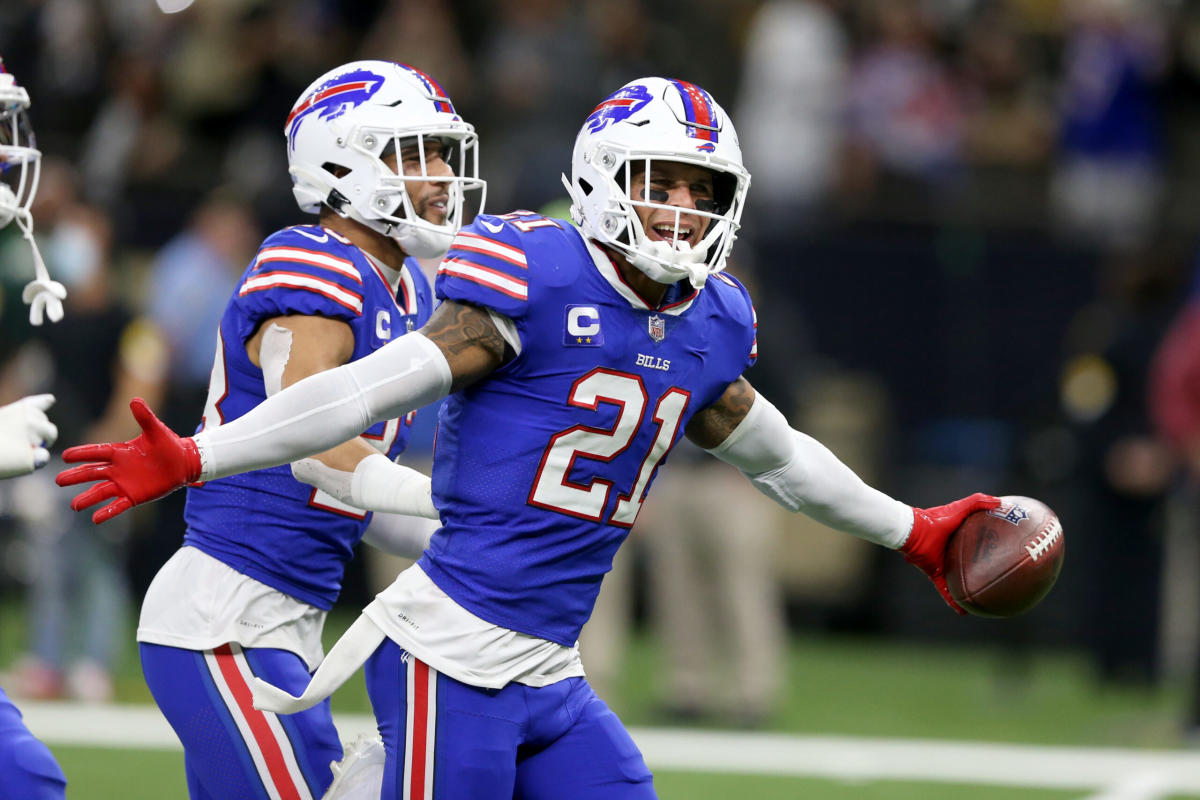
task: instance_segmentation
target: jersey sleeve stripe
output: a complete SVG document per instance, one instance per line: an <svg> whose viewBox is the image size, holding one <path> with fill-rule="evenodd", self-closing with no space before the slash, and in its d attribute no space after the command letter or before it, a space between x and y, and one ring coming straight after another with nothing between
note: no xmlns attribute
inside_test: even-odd
<svg viewBox="0 0 1200 800"><path fill-rule="evenodd" d="M757 358L758 354L757 329L758 329L757 310L752 306L752 313L754 337L750 353L750 357L752 360Z"/></svg>
<svg viewBox="0 0 1200 800"><path fill-rule="evenodd" d="M501 242L471 233L459 233L453 242L451 247L452 251L466 251L489 255L520 267L527 268L527 260L524 251Z"/></svg>
<svg viewBox="0 0 1200 800"><path fill-rule="evenodd" d="M520 280L493 269L458 258L452 258L443 262L438 271L439 273L454 276L490 288L508 296L522 300L528 299L528 286L526 281Z"/></svg>
<svg viewBox="0 0 1200 800"><path fill-rule="evenodd" d="M361 315L363 306L362 296L333 283L305 274L276 271L261 274L247 280L239 291L239 296L244 296L248 293L276 288L302 289L322 295L356 313Z"/></svg>
<svg viewBox="0 0 1200 800"><path fill-rule="evenodd" d="M260 251L255 260L255 268L267 263L282 261L288 261L313 266L327 268L349 278L361 285L363 281L358 270L351 261L333 256L322 252L292 247L269 247Z"/></svg>

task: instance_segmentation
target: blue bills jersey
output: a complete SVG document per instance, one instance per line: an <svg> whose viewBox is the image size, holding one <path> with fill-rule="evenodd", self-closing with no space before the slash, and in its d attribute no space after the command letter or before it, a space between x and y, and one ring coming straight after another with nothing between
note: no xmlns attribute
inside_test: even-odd
<svg viewBox="0 0 1200 800"><path fill-rule="evenodd" d="M520 340L520 354L484 380L447 398L441 410L434 458L433 493L443 523L419 563L432 580L461 606L494 624L570 646L589 617L603 577L634 522L655 474L695 413L715 402L756 358L755 315L746 289L729 275L717 274L699 292L684 284L673 286L659 308L650 308L623 279L606 253L565 222L521 211L500 217L482 215L459 233L438 271L436 297L492 309L513 321Z"/></svg>
<svg viewBox="0 0 1200 800"><path fill-rule="evenodd" d="M245 345L265 320L286 315L318 315L344 321L353 331L355 344L352 360L359 359L401 335L422 326L431 313L432 295L429 283L414 260L405 261L395 294L384 271L348 240L319 226L298 226L279 231L266 239L237 285L220 322L216 358L201 428L238 418L266 398L263 372L249 360ZM250 577L321 609L329 609L340 592L345 566L368 523L370 514L343 504L327 494L294 479L287 464L219 479L188 489L184 544L194 546ZM406 446L412 415L375 424L362 435L392 459Z"/></svg>

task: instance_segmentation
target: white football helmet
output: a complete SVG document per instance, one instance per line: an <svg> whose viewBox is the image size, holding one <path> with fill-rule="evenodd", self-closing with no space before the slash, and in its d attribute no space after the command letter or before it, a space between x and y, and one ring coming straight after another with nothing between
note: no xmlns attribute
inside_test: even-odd
<svg viewBox="0 0 1200 800"><path fill-rule="evenodd" d="M623 253L632 264L660 283L673 283L685 278L699 289L710 275L723 269L735 238L751 178L741 161L742 157L734 126L719 104L704 89L684 81L652 77L631 81L597 106L586 120L575 142L570 180L562 178L572 201L572 218L588 236ZM700 166L714 172L715 205L711 210L681 209L645 198L632 198L627 191L635 175L650 171L653 161L671 161ZM709 219L708 228L695 249L681 241L649 240L635 211L637 207L674 210L677 223L682 213Z"/></svg>
<svg viewBox="0 0 1200 800"><path fill-rule="evenodd" d="M28 219L30 207L35 197L40 173L41 153L37 150L33 132L28 120L29 97L27 91L17 84L13 75L5 71L2 61L0 61L0 228L5 226L19 216Z"/></svg>
<svg viewBox="0 0 1200 800"><path fill-rule="evenodd" d="M411 256L440 258L463 223L464 192L478 189L480 210L484 200L485 183L478 176L478 142L473 126L463 121L438 83L420 70L395 62L371 60L347 63L321 76L301 94L286 122L287 151L295 198L303 212L319 213L322 204L393 239ZM410 180L448 184L447 218L439 225L420 217L405 186ZM397 174L381 159L388 154L414 145L422 155L422 175ZM426 143L437 140L454 176L427 175L424 163Z"/></svg>

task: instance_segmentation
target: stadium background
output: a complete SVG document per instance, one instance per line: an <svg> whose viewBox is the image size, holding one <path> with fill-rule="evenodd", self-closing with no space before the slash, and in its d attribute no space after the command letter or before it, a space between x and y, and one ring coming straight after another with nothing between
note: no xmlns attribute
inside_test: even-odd
<svg viewBox="0 0 1200 800"><path fill-rule="evenodd" d="M632 77L652 73L683 77L709 89L734 115L755 183L731 271L750 282L758 304L761 362L748 376L800 425L831 445L875 484L913 505L935 504L976 489L1040 497L1064 518L1069 554L1060 584L1041 608L1015 622L959 620L945 611L922 577L896 557L787 518L779 558L795 657L866 659L895 647L914 648L901 670L985 649L973 670L1036 683L1039 664L1066 670L1083 706L1114 715L1151 712L1153 733L1078 741L1175 746L1187 741L1200 618L1192 494L1179 467L1167 460L1147 467L1147 482L1115 485L1105 461L1128 438L1153 436L1144 401L1147 365L1165 329L1190 298L1200 218L1200 4L1123 0L876 0L492 0L438 1L202 0L171 15L142 0L8 0L0 6L0 56L31 94L39 149L79 171L83 197L112 216L119 293L140 308L154 258L207 201L246 204L260 233L300 221L288 187L280 126L296 96L317 74L354 57L389 58L411 63L436 76L480 134L489 210L557 208L577 126L598 100ZM135 596L178 541L178 509L143 512L128 565ZM20 648L22 563L18 537L4 526L2 668ZM17 297L25 269L5 264L1 354L11 354L31 333ZM342 600L346 610L363 605L371 578L357 567ZM811 730L799 709L772 724ZM653 666L654 643L640 640L633 657ZM652 678L635 670L627 688L634 698ZM637 597L651 577L635 559ZM792 684L788 703L806 706L805 690ZM920 725L912 735L943 735Z"/></svg>

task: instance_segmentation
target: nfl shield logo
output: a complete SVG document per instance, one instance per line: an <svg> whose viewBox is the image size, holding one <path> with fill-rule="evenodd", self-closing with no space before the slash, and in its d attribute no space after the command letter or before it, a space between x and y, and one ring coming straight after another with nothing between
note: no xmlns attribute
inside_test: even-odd
<svg viewBox="0 0 1200 800"><path fill-rule="evenodd" d="M660 342L664 340L666 334L665 325L665 320L659 315L655 314L648 318L648 332L650 337L656 342Z"/></svg>
<svg viewBox="0 0 1200 800"><path fill-rule="evenodd" d="M1028 512L1021 506L1014 503L1002 503L1002 505L996 508L988 510L986 513L991 516L996 517L1017 526L1022 520L1028 518Z"/></svg>

